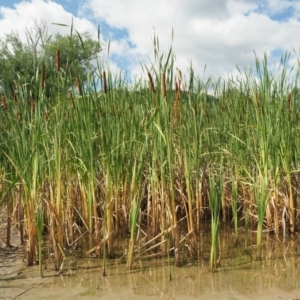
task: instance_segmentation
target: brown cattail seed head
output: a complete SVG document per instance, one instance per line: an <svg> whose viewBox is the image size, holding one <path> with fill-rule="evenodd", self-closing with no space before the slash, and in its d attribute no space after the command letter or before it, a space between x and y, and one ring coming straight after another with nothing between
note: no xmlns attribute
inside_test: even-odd
<svg viewBox="0 0 300 300"><path fill-rule="evenodd" d="M287 106L288 110L290 110L291 104L291 93L289 93L287 99Z"/></svg>
<svg viewBox="0 0 300 300"><path fill-rule="evenodd" d="M180 81L179 83L175 82L175 95L176 101L177 103L180 99Z"/></svg>
<svg viewBox="0 0 300 300"><path fill-rule="evenodd" d="M18 122L20 123L22 119L20 112L17 112L16 115Z"/></svg>
<svg viewBox="0 0 300 300"><path fill-rule="evenodd" d="M6 100L3 95L1 101L2 99L2 105L4 110L7 110L8 107L7 106Z"/></svg>
<svg viewBox="0 0 300 300"><path fill-rule="evenodd" d="M76 78L76 84L78 91L79 95L82 96L82 89L79 78L77 76Z"/></svg>
<svg viewBox="0 0 300 300"><path fill-rule="evenodd" d="M107 72L103 71L103 90L106 95L107 91L107 86L106 77L106 73Z"/></svg>
<svg viewBox="0 0 300 300"><path fill-rule="evenodd" d="M257 107L259 104L259 97L258 93L255 93L254 98L254 102L256 105Z"/></svg>
<svg viewBox="0 0 300 300"><path fill-rule="evenodd" d="M149 71L147 72L148 76L151 90L155 95L156 91L153 83L153 81L152 77Z"/></svg>
<svg viewBox="0 0 300 300"><path fill-rule="evenodd" d="M45 86L45 64L43 64L42 69L41 76L41 80L40 85L43 89Z"/></svg>
<svg viewBox="0 0 300 300"><path fill-rule="evenodd" d="M56 67L57 71L60 71L60 51L58 48L56 51Z"/></svg>
<svg viewBox="0 0 300 300"><path fill-rule="evenodd" d="M178 76L179 80L178 78L178 82L179 90L181 85L182 79L182 74L180 70L178 68L177 70Z"/></svg>
<svg viewBox="0 0 300 300"><path fill-rule="evenodd" d="M34 100L32 97L30 100L30 108L32 112L35 110L35 105Z"/></svg>
<svg viewBox="0 0 300 300"><path fill-rule="evenodd" d="M75 105L73 96L72 92L69 92L69 95L71 100L72 108L75 109Z"/></svg>
<svg viewBox="0 0 300 300"><path fill-rule="evenodd" d="M48 111L44 111L44 119L47 123L49 116Z"/></svg>
<svg viewBox="0 0 300 300"><path fill-rule="evenodd" d="M164 98L166 95L166 84L165 73L162 73L162 94Z"/></svg>

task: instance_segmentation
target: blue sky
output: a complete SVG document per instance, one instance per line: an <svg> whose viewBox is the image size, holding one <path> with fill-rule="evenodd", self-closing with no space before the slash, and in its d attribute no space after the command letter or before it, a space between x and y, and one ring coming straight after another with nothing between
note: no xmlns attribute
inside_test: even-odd
<svg viewBox="0 0 300 300"><path fill-rule="evenodd" d="M242 70L254 64L254 51L261 58L264 53L268 53L270 65L276 70L282 53L294 51L299 55L300 37L300 0L184 0L150 0L82 0L78 1L70 0L30 0L24 1L0 0L0 37L12 30L22 33L26 27L30 27L33 19L42 19L46 21L50 32L58 31L65 34L70 29L51 25L53 22L71 24L72 17L77 31L89 31L95 38L97 34L97 22L100 22L102 42L106 50L110 39L110 55L109 59L111 68L117 72L120 68L137 75L144 73L139 62L147 64L154 59L153 52L152 38L154 34L158 35L162 52L167 52L171 43L176 57L175 66L184 72L188 69L191 61L197 75L204 78L203 70L206 68L205 74L219 77L238 76L236 65ZM292 56L290 63L291 66L297 61L297 57ZM107 52L103 51L101 59L107 59ZM174 41L171 41L172 30L174 30Z"/></svg>
<svg viewBox="0 0 300 300"><path fill-rule="evenodd" d="M79 14L78 13L79 6L82 2L83 1L65 0L62 0L58 1L53 1L62 5L66 11L70 12L75 15ZM9 0L1 0L1 6L5 7L14 8L15 5L23 1ZM30 1L26 1L29 2L30 4ZM46 0L45 2L47 2Z"/></svg>

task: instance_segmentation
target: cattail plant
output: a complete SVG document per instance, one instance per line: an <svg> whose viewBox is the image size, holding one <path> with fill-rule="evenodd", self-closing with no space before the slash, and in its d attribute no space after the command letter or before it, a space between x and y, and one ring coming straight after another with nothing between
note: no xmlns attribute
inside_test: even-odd
<svg viewBox="0 0 300 300"><path fill-rule="evenodd" d="M42 236L44 224L44 212L41 206L41 204L38 205L36 213L35 218L37 228L38 240L38 255L39 267L39 271L40 277L43 277L42 260L43 259L42 254Z"/></svg>
<svg viewBox="0 0 300 300"><path fill-rule="evenodd" d="M221 199L223 192L222 166L220 168L220 172L217 174L210 173L209 178L209 204L211 212L211 240L210 263L210 267L213 272L220 264L220 258L218 250L219 244L219 223L221 203Z"/></svg>
<svg viewBox="0 0 300 300"><path fill-rule="evenodd" d="M257 260L261 260L262 256L262 243L263 225L266 212L267 204L269 199L268 190L268 177L263 174L261 170L258 170L258 174L256 175L256 179L254 183L254 193L256 201L257 207L258 220L257 231L257 253L256 258Z"/></svg>
<svg viewBox="0 0 300 300"><path fill-rule="evenodd" d="M131 180L130 193L129 195L131 203L130 204L130 214L129 218L130 224L130 237L128 250L127 265L128 268L132 268L133 257L134 243L134 236L140 211L141 198L143 197L143 182L142 184L143 174L142 172L143 168L145 151L147 148L147 137L146 137L143 144L141 149L139 151L139 156L135 159L133 169L131 176Z"/></svg>
<svg viewBox="0 0 300 300"><path fill-rule="evenodd" d="M232 205L232 210L234 225L234 230L235 234L236 242L238 241L238 182L237 175L234 175L232 179L232 188L231 186L232 192L232 201L231 199Z"/></svg>

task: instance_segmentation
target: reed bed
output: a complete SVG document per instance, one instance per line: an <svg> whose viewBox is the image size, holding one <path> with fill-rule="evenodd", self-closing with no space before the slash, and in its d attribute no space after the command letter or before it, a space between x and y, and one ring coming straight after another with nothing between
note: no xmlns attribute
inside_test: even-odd
<svg viewBox="0 0 300 300"><path fill-rule="evenodd" d="M196 258L199 253L200 233L205 222L211 220L212 245L211 256L211 269L215 269L221 260L218 251L218 228L232 226L239 245L239 230L257 230L257 259L261 259L263 231L274 233L281 239L300 230L298 220L300 207L299 190L299 100L296 92L299 81L298 66L294 66L295 75L289 77L283 58L278 74L273 76L268 69L266 56L261 63L257 58L255 71L248 70L241 74L242 79L204 83L194 77L194 71L190 68L190 77L186 83L176 68L172 49L165 55L160 53L158 39L154 37L155 54L153 63L147 69L148 80L140 80L129 86L120 74L112 74L107 64L98 62L97 71L88 75L88 82L82 83L80 65L68 72L59 65L60 53L56 52L57 77L50 82L58 82L51 95L45 95L45 65L38 66L35 79L37 92L34 99L22 78L16 79L17 95L2 95L1 116L0 159L1 163L0 176L1 204L10 206L8 218L17 224L21 234L21 242L26 244L28 266L45 258L36 252L38 241L40 250L42 234L51 240L55 270L62 270L65 255L81 243L85 245L85 255L93 254L104 259L116 257L115 240L121 238L128 239L128 249L124 250L128 268L132 268L134 260L159 255L173 255L176 266L182 265L181 253L187 248L190 257ZM208 85L213 89L209 91L215 97L208 97Z"/></svg>

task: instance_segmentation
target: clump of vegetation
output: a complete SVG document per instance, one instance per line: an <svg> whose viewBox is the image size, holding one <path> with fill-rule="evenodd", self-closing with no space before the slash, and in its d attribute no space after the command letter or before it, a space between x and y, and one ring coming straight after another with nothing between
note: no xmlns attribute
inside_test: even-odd
<svg viewBox="0 0 300 300"><path fill-rule="evenodd" d="M257 259L261 258L263 229L282 237L297 230L296 217L299 211L299 155L297 146L300 142L297 92L298 71L293 79L287 76L286 62L289 56L282 57L282 69L276 77L269 73L266 56L262 63L257 59L255 73L249 70L242 74L244 79L203 83L194 77L194 71L190 70L189 84L185 83L180 71L175 72L174 56L172 49L165 55L160 53L158 39L154 36L155 60L147 70L149 82L142 80L130 88L120 76L112 74L106 64L100 62L94 67L90 62L101 49L99 41L94 41L86 34L80 35L72 28L69 36L29 36L32 43L23 44L17 35L8 35L0 46L1 124L0 178L1 204L8 205L19 226L23 243L23 235L27 237L27 265L34 263L37 240L41 249L41 234L48 235L52 243L56 269L61 270L66 250L75 248L79 241L87 245L88 251L105 258L116 256L114 241L117 236L129 238L127 266L132 269L134 259L158 255L174 254L176 266L180 266L183 244L191 257L197 257L198 237L205 220L211 218L212 245L210 262L213 271L221 261L218 251L218 233L220 226L233 226L237 241L240 226L257 226ZM213 87L214 98L208 96L208 85Z"/></svg>

